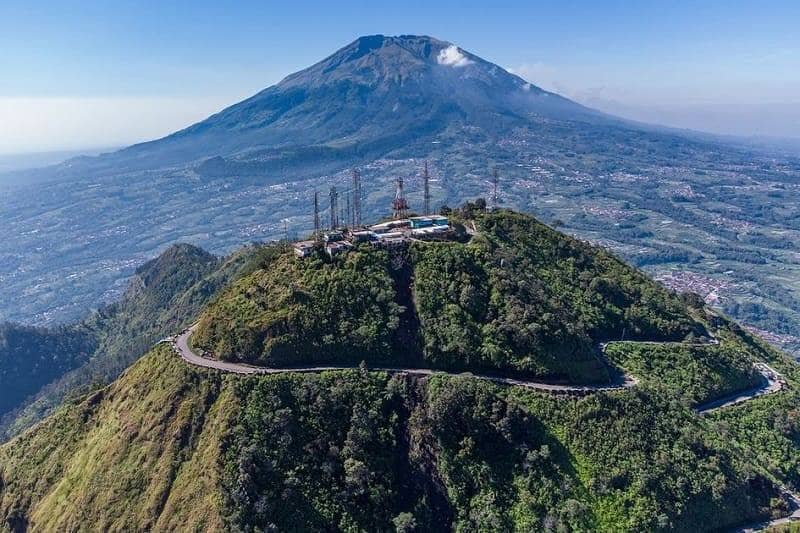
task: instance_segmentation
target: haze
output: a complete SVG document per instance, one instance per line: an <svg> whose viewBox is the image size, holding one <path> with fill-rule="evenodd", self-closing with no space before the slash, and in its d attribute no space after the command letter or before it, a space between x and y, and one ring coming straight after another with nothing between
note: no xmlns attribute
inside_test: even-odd
<svg viewBox="0 0 800 533"><path fill-rule="evenodd" d="M164 3L144 8L137 2L95 3L78 7L43 1L37 7L11 0L0 8L0 154L124 145L165 135L277 82L287 74L305 67L356 37L365 34L427 34L450 41L508 68L535 84L601 110L642 121L725 134L800 138L800 45L796 25L800 17L800 3L784 1L754 3L709 1L698 7L695 2L603 2L504 2L488 10L485 3L441 2L405 2L387 6L361 2L309 3L305 10L291 10L291 4L240 2L235 7L216 2ZM358 17L341 16L350 10Z"/></svg>

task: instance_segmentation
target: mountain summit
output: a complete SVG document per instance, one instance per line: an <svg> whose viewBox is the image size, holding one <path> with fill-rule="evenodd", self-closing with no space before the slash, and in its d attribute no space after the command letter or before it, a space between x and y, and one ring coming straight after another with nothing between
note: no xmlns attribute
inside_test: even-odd
<svg viewBox="0 0 800 533"><path fill-rule="evenodd" d="M208 171L234 173L259 173L268 169L270 161L281 169L300 161L305 165L332 160L347 164L353 159L375 158L409 143L427 141L448 128L476 127L492 136L543 117L569 119L596 117L600 115L573 102L543 90L491 63L450 43L425 36L389 36L375 35L359 38L311 67L290 75L277 84L194 125L162 139L133 146L103 158L117 170L151 168L155 166L187 164L211 157L235 158L239 166L213 158L211 166L201 167ZM259 161L262 168L241 167L241 161Z"/></svg>

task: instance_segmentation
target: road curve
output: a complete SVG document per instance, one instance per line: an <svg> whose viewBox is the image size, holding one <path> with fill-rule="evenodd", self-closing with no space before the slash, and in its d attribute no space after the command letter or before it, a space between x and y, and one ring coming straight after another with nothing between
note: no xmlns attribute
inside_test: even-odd
<svg viewBox="0 0 800 533"><path fill-rule="evenodd" d="M189 339L196 328L197 323L174 337L164 339L184 361L195 366L239 374L313 373L332 370L341 370L358 368L354 365L328 366L312 366L296 368L268 368L228 362L207 358L194 352L189 345ZM515 378L508 378L470 373L461 373L471 377L505 385L516 386L558 394L586 394L634 387L638 382L636 378L628 374L623 375L617 383L606 385L571 385L555 384ZM695 410L701 415L719 409L744 402L756 397L780 391L787 386L785 379L766 363L755 363L755 367L764 377L766 381L757 387L697 406ZM792 506L792 514L775 520L754 524L737 529L737 533L749 533L777 525L786 524L800 520L800 497L783 487L782 493ZM445 375L458 376L458 373L421 368L370 367L370 370L383 371L392 374L403 374L424 376ZM610 343L603 343L600 350L604 353ZM709 344L718 344L719 340L712 338ZM656 342L645 341L646 344L665 344Z"/></svg>
<svg viewBox="0 0 800 533"><path fill-rule="evenodd" d="M631 387L637 384L637 380L633 376L625 375L616 383L600 385L572 385L558 384L528 380L519 378L510 378L470 373L471 372L460 373L422 368L376 367L370 367L370 370L386 372L392 374L403 374L424 376L445 375L467 375L471 377L506 385L517 386L554 393L575 394L585 394L594 392L607 391ZM333 370L357 369L357 365L312 366L293 368L276 368L258 367L244 364L221 361L204 357L194 352L189 345L189 339L196 328L196 324L174 337L166 339L161 342L169 342L177 354L186 362L193 365L238 374L270 374L293 373L312 373Z"/></svg>
<svg viewBox="0 0 800 533"><path fill-rule="evenodd" d="M370 370L381 371L393 374L403 374L423 376L446 375L468 375L474 378L510 386L518 386L558 394L585 394L629 388L637 384L638 380L630 374L623 374L616 383L599 385L581 385L557 384L526 379L502 377L466 372L461 373L423 368L377 367L370 367ZM205 357L194 352L189 345L189 339L197 327L196 323L174 337L164 339L183 360L195 366L239 374L315 373L325 371L352 369L358 365L328 365L282 368L259 367L245 364L222 361ZM718 409L744 402L756 397L780 391L787 386L784 378L776 371L764 363L755 363L755 367L765 379L758 387L696 406L695 410L702 415ZM603 353L611 343L605 343L600 345ZM643 341L642 344L666 344L661 342ZM713 337L709 344L718 344L718 340Z"/></svg>
<svg viewBox="0 0 800 533"><path fill-rule="evenodd" d="M696 407L696 411L701 414L707 413L715 410L747 401L756 397L780 391L784 389L787 385L786 381L780 374L767 364L759 362L754 364L755 368L759 371L765 380L759 385L748 390L732 394L716 400L710 401Z"/></svg>

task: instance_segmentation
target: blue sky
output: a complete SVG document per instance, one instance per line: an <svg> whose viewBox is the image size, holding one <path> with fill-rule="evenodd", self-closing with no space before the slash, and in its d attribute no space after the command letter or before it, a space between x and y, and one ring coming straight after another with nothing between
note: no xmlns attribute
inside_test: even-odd
<svg viewBox="0 0 800 533"><path fill-rule="evenodd" d="M3 0L0 9L0 153L118 145L163 135L239 100L324 57L362 34L428 34L450 42L522 75L532 82L598 108L643 120L726 133L800 137L800 2L792 1L567 1L433 2L404 1L381 5L376 2L231 2L198 0L191 2L72 2Z"/></svg>

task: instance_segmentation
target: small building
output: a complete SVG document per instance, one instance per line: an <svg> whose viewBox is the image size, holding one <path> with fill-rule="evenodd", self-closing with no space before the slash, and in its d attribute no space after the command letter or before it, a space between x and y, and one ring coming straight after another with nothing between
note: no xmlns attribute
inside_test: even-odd
<svg viewBox="0 0 800 533"><path fill-rule="evenodd" d="M367 230L360 230L351 232L350 237L350 241L355 244L356 243L360 243L371 242L377 240L378 236L373 231Z"/></svg>
<svg viewBox="0 0 800 533"><path fill-rule="evenodd" d="M406 228L410 226L410 221L407 219L400 219L396 220L393 220L373 225L369 229L375 233L384 233L394 231L401 228Z"/></svg>
<svg viewBox="0 0 800 533"><path fill-rule="evenodd" d="M304 241L298 241L293 244L294 251L297 256L301 258L304 258L312 254L315 248L315 242L310 240Z"/></svg>
<svg viewBox="0 0 800 533"><path fill-rule="evenodd" d="M410 227L413 229L425 228L435 226L449 226L449 221L447 217L440 215L430 215L426 216L411 217L409 220Z"/></svg>
<svg viewBox="0 0 800 533"><path fill-rule="evenodd" d="M422 216L417 217L411 217L409 220L412 230L424 228L433 226L433 221L430 217Z"/></svg>
<svg viewBox="0 0 800 533"><path fill-rule="evenodd" d="M344 236L342 232L335 230L328 231L324 235L324 239L326 243L339 242L344 240Z"/></svg>
<svg viewBox="0 0 800 533"><path fill-rule="evenodd" d="M341 240L327 243L325 247L326 252L331 258L341 253L348 251L352 248L351 244L345 241Z"/></svg>

